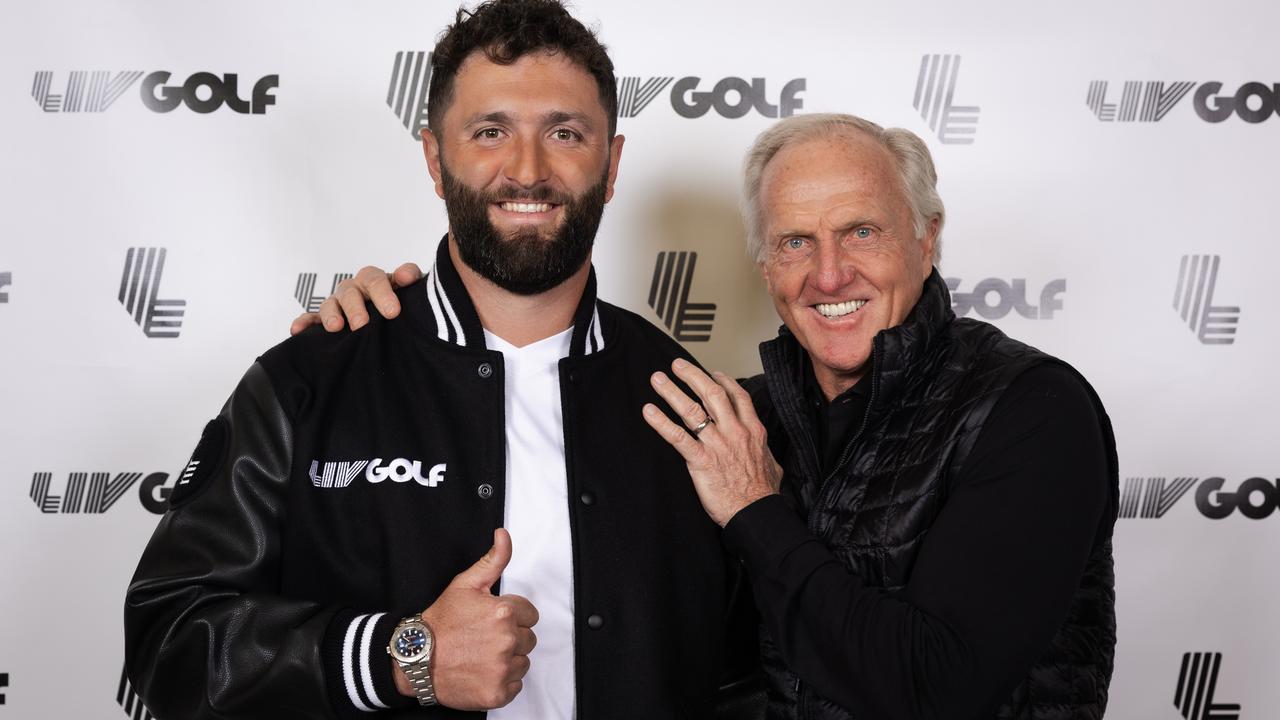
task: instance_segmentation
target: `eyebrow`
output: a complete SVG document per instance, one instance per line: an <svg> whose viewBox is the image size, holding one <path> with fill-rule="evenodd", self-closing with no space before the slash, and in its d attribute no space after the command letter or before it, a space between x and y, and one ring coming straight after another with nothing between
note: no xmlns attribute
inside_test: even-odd
<svg viewBox="0 0 1280 720"><path fill-rule="evenodd" d="M583 113L578 112L560 111L552 111L545 116L545 120L547 124L557 124L571 122L575 122L585 126L590 130L595 126L590 117Z"/></svg>
<svg viewBox="0 0 1280 720"><path fill-rule="evenodd" d="M775 241L779 241L789 237L814 237L816 234L807 230L795 229L783 230L771 234L771 238ZM866 225L874 224L873 219L869 217L859 217L843 224L835 229L836 234L842 234L850 231L855 228Z"/></svg>

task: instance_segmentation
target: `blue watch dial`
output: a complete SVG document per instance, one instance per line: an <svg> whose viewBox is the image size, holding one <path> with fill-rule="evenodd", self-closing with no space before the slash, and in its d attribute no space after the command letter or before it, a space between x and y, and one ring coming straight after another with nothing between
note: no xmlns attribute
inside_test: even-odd
<svg viewBox="0 0 1280 720"><path fill-rule="evenodd" d="M399 654L403 656L410 657L423 651L427 642L426 634L420 629L411 627L403 630L396 639L396 648Z"/></svg>

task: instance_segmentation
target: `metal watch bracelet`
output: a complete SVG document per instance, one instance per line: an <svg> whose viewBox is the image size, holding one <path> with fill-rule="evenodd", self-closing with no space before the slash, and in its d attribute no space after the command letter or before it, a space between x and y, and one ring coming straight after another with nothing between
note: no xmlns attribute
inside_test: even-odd
<svg viewBox="0 0 1280 720"><path fill-rule="evenodd" d="M418 662L400 665L411 685L420 704L425 707L437 704L433 683L427 662Z"/></svg>

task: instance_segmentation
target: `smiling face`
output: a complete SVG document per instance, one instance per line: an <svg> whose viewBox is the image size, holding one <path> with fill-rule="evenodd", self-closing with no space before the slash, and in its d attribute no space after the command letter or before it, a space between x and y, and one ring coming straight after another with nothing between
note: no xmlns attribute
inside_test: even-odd
<svg viewBox="0 0 1280 720"><path fill-rule="evenodd" d="M858 381L866 373L875 335L882 330L901 324L918 300L931 269L931 259L938 222L931 221L923 238L916 239L911 208L900 186L894 158L878 141L856 130L794 143L781 149L764 168L760 193L763 222L764 254L760 267L779 316L810 355L817 380L828 398L832 398Z"/></svg>
<svg viewBox="0 0 1280 720"><path fill-rule="evenodd" d="M450 221L450 233L461 258L470 268L507 290L522 294L535 294L550 289L585 267L605 203L611 198L623 141L622 136L608 138L608 119L594 78L583 68L559 54L532 52L507 65L494 63L477 50L460 65L450 102L439 127L424 135L424 147L437 194L445 199Z"/></svg>

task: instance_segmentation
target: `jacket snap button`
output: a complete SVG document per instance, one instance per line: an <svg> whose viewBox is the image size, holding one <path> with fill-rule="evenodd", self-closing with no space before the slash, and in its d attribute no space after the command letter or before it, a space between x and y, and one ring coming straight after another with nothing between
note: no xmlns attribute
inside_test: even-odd
<svg viewBox="0 0 1280 720"><path fill-rule="evenodd" d="M480 364L477 369L478 376L486 379L492 376L494 367L489 363L485 362Z"/></svg>
<svg viewBox="0 0 1280 720"><path fill-rule="evenodd" d="M594 504L595 500L594 494L589 491L584 491L580 496L580 500L583 505L590 506Z"/></svg>
<svg viewBox="0 0 1280 720"><path fill-rule="evenodd" d="M576 383L578 379L578 374L576 370L571 370L568 375L568 378L571 383Z"/></svg>
<svg viewBox="0 0 1280 720"><path fill-rule="evenodd" d="M478 486L477 491L478 496L482 499L489 499L493 494L493 488L491 484L485 483Z"/></svg>
<svg viewBox="0 0 1280 720"><path fill-rule="evenodd" d="M590 629L597 630L603 626L604 620L602 616L598 614L591 614L587 620L587 624Z"/></svg>

